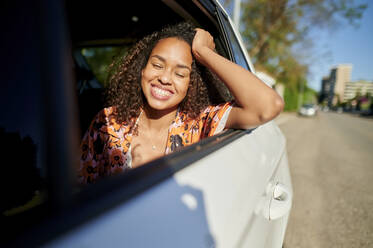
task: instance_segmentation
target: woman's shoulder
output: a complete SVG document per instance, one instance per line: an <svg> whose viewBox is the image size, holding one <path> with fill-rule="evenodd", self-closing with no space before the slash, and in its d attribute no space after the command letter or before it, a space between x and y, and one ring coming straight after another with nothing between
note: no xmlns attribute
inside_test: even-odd
<svg viewBox="0 0 373 248"><path fill-rule="evenodd" d="M222 113L226 112L226 111L231 109L234 105L234 101L228 101L230 102L225 102L218 104L213 105L209 105L201 112L200 117L203 117L209 115L218 113Z"/></svg>
<svg viewBox="0 0 373 248"><path fill-rule="evenodd" d="M98 123L100 127L105 126L111 126L117 129L124 123L119 123L119 122L117 119L117 110L115 106L109 106L111 107L106 107L97 113L93 121L96 125L96 127Z"/></svg>
<svg viewBox="0 0 373 248"><path fill-rule="evenodd" d="M117 113L117 108L114 106L108 106L110 107L106 107L99 111L96 115L96 120L100 121L101 122L107 122L113 119L116 119L118 114Z"/></svg>
<svg viewBox="0 0 373 248"><path fill-rule="evenodd" d="M185 123L194 122L205 121L208 115L209 116L219 114L223 114L229 110L234 106L234 101L229 101L231 102L224 102L219 104L215 104L209 105L204 108L201 110L199 115L195 118L189 118L187 113L185 112L179 112L177 120L181 123Z"/></svg>
<svg viewBox="0 0 373 248"><path fill-rule="evenodd" d="M114 106L109 106L104 108L98 112L97 116L107 117L116 116L116 107Z"/></svg>
<svg viewBox="0 0 373 248"><path fill-rule="evenodd" d="M219 104L213 105L209 105L202 109L199 115L194 118L189 117L187 113L188 112L179 112L175 121L173 125L176 127L182 127L187 126L185 127L196 125L200 125L206 122L206 121L210 121L213 119L220 119L224 116L228 114L233 106L234 106L234 101L229 101L231 102L224 102Z"/></svg>

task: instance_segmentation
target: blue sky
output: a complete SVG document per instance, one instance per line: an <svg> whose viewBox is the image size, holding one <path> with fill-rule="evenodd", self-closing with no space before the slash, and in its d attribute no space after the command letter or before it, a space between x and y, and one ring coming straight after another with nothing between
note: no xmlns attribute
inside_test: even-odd
<svg viewBox="0 0 373 248"><path fill-rule="evenodd" d="M341 21L342 24L335 30L330 29L326 30L314 29L311 33L313 44L313 48L305 61L310 65L307 80L310 87L318 91L321 87L321 81L323 76L328 76L331 68L339 64L352 64L351 81L364 80L373 81L373 1L365 0L357 0L356 4L368 3L368 7L365 10L362 18L359 22L359 27L355 27L349 24L345 21ZM233 14L233 0L226 11ZM221 3L225 0L219 0Z"/></svg>
<svg viewBox="0 0 373 248"><path fill-rule="evenodd" d="M346 23L341 27L334 31L326 31L314 30L314 33L318 35L318 38L314 40L314 52L319 56L313 60L313 64L310 68L310 72L308 78L308 85L316 90L320 90L322 77L329 75L330 69L334 66L340 64L352 64L353 66L351 76L351 81L364 80L373 81L373 2L368 1L368 6L364 13L363 17L360 21L360 26L356 28ZM364 1L357 1L363 3Z"/></svg>

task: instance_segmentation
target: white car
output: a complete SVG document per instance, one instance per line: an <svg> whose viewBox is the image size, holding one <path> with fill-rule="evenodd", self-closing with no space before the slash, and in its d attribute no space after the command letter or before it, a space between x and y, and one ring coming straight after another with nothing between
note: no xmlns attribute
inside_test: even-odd
<svg viewBox="0 0 373 248"><path fill-rule="evenodd" d="M305 116L315 116L317 113L317 106L314 104L305 104L303 105L302 105L298 112L300 115Z"/></svg>
<svg viewBox="0 0 373 248"><path fill-rule="evenodd" d="M1 246L56 247L282 247L292 201L292 189L288 165L285 138L276 124L272 121L253 130L230 130L154 161L120 176L108 178L80 191L76 191L74 172L78 162L78 145L87 124L102 106L100 95L104 85L105 68L112 58L113 53L129 47L140 37L168 23L189 20L208 30L215 37L216 49L220 54L255 73L242 41L225 11L217 1L210 0L116 1L25 1L21 4L8 4L4 15L7 34L4 38L2 60L9 64L2 73L2 79L6 87L0 92L5 112L0 122L2 142L9 147L2 155L4 166L2 185L2 229ZM221 98L230 99L223 86L216 85L212 92L219 92Z"/></svg>

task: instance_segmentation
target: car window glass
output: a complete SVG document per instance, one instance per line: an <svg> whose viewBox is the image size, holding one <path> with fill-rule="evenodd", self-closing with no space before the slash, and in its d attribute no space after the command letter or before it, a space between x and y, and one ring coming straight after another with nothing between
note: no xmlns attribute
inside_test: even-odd
<svg viewBox="0 0 373 248"><path fill-rule="evenodd" d="M226 16L224 15L219 15L221 16L221 20L224 26L224 28L227 34L228 38L232 51L235 62L243 67L247 69L249 69L249 67L246 60L244 55L241 49L241 47L232 29Z"/></svg>
<svg viewBox="0 0 373 248"><path fill-rule="evenodd" d="M3 49L2 60L7 62L2 65L2 88L0 92L0 104L4 110L0 119L0 140L1 144L0 153L2 169L0 179L1 199L0 203L1 217L1 225L3 232L1 239L6 239L41 220L47 213L44 208L47 197L47 173L45 163L45 127L44 123L45 117L42 96L41 73L39 60L40 50L38 37L37 20L27 13L33 9L16 9L12 14L10 25L6 25L8 37L17 37L18 31L22 33L22 39L4 39L2 45Z"/></svg>
<svg viewBox="0 0 373 248"><path fill-rule="evenodd" d="M25 66L29 67L26 74L19 76L17 81L19 84L14 84L14 77L11 81L5 82L5 88L0 92L1 106L7 107L3 115L0 124L1 156L3 160L1 178L2 190L1 211L4 216L12 216L27 210L42 203L45 193L45 178L47 173L43 161L44 157L43 114L42 112L43 108L40 100L41 90L38 78L31 64L18 65L18 68Z"/></svg>
<svg viewBox="0 0 373 248"><path fill-rule="evenodd" d="M117 30L111 30L115 36L107 36L102 39L99 38L90 40L91 36L83 37L81 32L73 32L72 40L73 40L75 66L79 105L79 110L81 129L81 135L83 136L97 113L105 107L105 103L103 97L103 93L108 84L109 67L116 56L125 56L134 43L144 35L141 34L148 34L158 29L166 24L170 24L170 20L164 23L158 23L154 26L154 22L162 21L157 18L150 24L149 20L153 20L148 15L146 19L139 16L138 21L125 28L119 33L115 33ZM232 100L232 97L229 91L223 83L216 77L211 82L207 82L210 99L213 104L217 104ZM214 36L216 40L216 48L219 53L225 55L229 54L222 41L223 34L212 25L202 25L200 26L209 30ZM168 7L162 10L162 14L157 14L157 16L172 16L176 14ZM83 19L77 18L70 21L70 23L79 22ZM141 28L131 31L134 25L141 25ZM118 41L132 41L120 46ZM203 77L208 81L217 75L212 75L212 77ZM238 43L232 33L228 38L234 38L234 42ZM76 25L71 25L72 29L80 26ZM241 52L237 43L236 50ZM74 43L75 39L78 42Z"/></svg>
<svg viewBox="0 0 373 248"><path fill-rule="evenodd" d="M112 63L115 56L125 56L128 51L129 46L106 46L104 47L85 47L80 49L80 52L84 57L89 67L92 71L97 80L105 87L107 83L106 81L108 74L108 70L111 63Z"/></svg>

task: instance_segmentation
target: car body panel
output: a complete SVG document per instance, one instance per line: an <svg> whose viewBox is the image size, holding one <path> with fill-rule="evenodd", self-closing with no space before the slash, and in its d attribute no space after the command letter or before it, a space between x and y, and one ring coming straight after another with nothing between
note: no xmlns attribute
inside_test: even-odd
<svg viewBox="0 0 373 248"><path fill-rule="evenodd" d="M285 140L279 129L271 122L259 127L249 134L244 136L192 165L184 169L185 172L175 174L178 182L182 185L187 185L203 191L208 222L218 247L240 247L246 239L250 244L263 243L271 236L280 235L276 238L281 240L282 233L277 231L286 228L287 213L282 217L285 225L274 227L274 223L263 216L261 198L265 195L268 184L275 182L284 182L290 190L291 187L289 172L278 167L284 155L282 167L287 168L286 153L284 149L277 149L285 146ZM257 247L281 247L281 241L273 246L254 246ZM269 144L267 139L271 139L273 143Z"/></svg>
<svg viewBox="0 0 373 248"><path fill-rule="evenodd" d="M285 149L285 139L273 121L262 126L192 164L176 173L170 178L126 203L115 208L79 227L53 242L47 244L47 247L100 247L106 245L113 247L122 247L124 242L126 247L246 247L246 245L256 247L281 247L288 216L288 213L276 220L269 220L264 217L260 204L268 185L272 182L281 182L291 189L290 179L288 170ZM272 143L268 144L270 138Z"/></svg>

